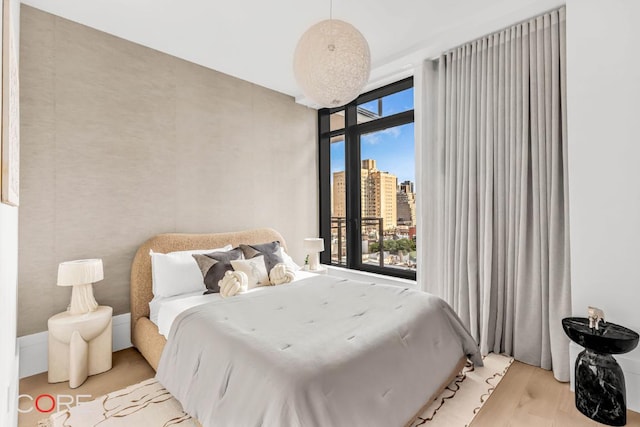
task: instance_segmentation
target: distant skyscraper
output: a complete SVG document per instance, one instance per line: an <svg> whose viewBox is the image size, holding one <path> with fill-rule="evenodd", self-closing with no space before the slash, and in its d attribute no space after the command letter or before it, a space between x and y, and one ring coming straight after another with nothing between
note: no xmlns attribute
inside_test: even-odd
<svg viewBox="0 0 640 427"><path fill-rule="evenodd" d="M406 193L414 193L414 183L408 180L407 180L399 184L399 191L402 191Z"/></svg>
<svg viewBox="0 0 640 427"><path fill-rule="evenodd" d="M415 226L416 224L416 212L415 201L414 184L410 181L404 181L398 186L397 197L397 216L398 225Z"/></svg>
<svg viewBox="0 0 640 427"><path fill-rule="evenodd" d="M332 203L332 216L337 217L346 217L346 184L345 171L333 172L333 180Z"/></svg>
<svg viewBox="0 0 640 427"><path fill-rule="evenodd" d="M372 159L366 159L362 161L361 174L361 217L383 218L383 226L384 230L391 230L395 229L397 222L397 202L396 198L397 186L397 177L389 173L377 170L376 161ZM345 175L344 171L333 173L333 216L340 217L346 217L346 206L345 202L346 198Z"/></svg>

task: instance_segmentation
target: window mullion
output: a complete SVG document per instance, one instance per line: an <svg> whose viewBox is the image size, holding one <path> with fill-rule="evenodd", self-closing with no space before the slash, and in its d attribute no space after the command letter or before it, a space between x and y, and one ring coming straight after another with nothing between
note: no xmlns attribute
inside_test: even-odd
<svg viewBox="0 0 640 427"><path fill-rule="evenodd" d="M364 123L358 125L358 130L360 134L364 134L392 127L400 126L406 124L414 122L414 110L410 110L391 116L378 119L374 121Z"/></svg>
<svg viewBox="0 0 640 427"><path fill-rule="evenodd" d="M361 215L360 174L360 149L359 138L357 132L357 115L356 102L346 105L345 114L345 145L346 151L345 155L346 177L346 208L347 218L346 222L347 242L347 268L356 268L359 264L358 257L361 252L361 239L359 236L359 219Z"/></svg>
<svg viewBox="0 0 640 427"><path fill-rule="evenodd" d="M318 201L318 205L320 214L319 221L319 236L325 240L325 248L331 248L331 212L332 208L331 203L331 181L330 138L328 130L330 129L330 116L327 111L319 110L318 115L318 123L319 133L318 137L319 143L319 180L320 188ZM331 252L328 250L320 253L320 261L327 264L331 262Z"/></svg>

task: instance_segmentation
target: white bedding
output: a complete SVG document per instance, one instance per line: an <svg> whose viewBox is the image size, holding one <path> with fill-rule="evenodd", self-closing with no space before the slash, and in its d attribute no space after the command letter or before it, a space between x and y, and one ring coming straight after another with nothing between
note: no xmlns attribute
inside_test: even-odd
<svg viewBox="0 0 640 427"><path fill-rule="evenodd" d="M160 309L169 302L182 299L193 296L202 295L204 291L196 291L190 293L178 295L170 297L155 297L149 302L150 314L149 318L154 324L158 325L158 321L159 313Z"/></svg>
<svg viewBox="0 0 640 427"><path fill-rule="evenodd" d="M213 301L222 299L219 293L204 295L200 292L195 292L174 297L159 299L155 299L150 302L150 320L157 325L161 334L168 338L171 327L175 319L183 312L193 307ZM296 277L293 283L316 275L303 270L296 271ZM259 287L248 290L245 294L271 289L273 287ZM242 298L242 295L237 295L229 298Z"/></svg>
<svg viewBox="0 0 640 427"><path fill-rule="evenodd" d="M196 418L206 427L260 426L265 427L401 427L410 420L449 377L460 358L466 355L478 364L482 364L477 345L454 312L444 301L430 294L406 288L353 281L327 276L315 276L296 283L267 288L227 299L211 299L184 311L175 318L156 375L166 389L182 403L184 410Z"/></svg>

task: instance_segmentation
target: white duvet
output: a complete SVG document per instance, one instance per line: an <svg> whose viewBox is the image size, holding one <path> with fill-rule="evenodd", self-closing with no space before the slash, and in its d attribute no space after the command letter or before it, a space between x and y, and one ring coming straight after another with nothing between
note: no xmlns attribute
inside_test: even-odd
<svg viewBox="0 0 640 427"><path fill-rule="evenodd" d="M157 378L182 404L185 410L202 422L204 427L279 427L290 426L401 427L410 420L449 376L460 358L465 355L481 365L477 346L448 305L437 297L407 288L352 281L328 276L316 276L297 283L274 287L225 299L217 299L193 307L179 314L173 323L158 369Z"/></svg>
<svg viewBox="0 0 640 427"><path fill-rule="evenodd" d="M172 325L177 316L183 312L193 307L210 302L223 299L219 293L215 293L204 295L200 292L196 292L177 297L166 298L152 301L150 305L151 309L151 320L158 326L159 332L167 338L169 337L169 333ZM296 277L292 283L312 277L317 275L301 270L296 272ZM273 287L256 287L245 292L248 293L267 291Z"/></svg>

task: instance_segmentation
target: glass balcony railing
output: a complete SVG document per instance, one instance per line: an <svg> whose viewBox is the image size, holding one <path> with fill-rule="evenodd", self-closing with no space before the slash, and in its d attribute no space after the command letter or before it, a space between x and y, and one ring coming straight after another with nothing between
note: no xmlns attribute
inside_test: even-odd
<svg viewBox="0 0 640 427"><path fill-rule="evenodd" d="M384 218L374 217L366 217L361 219L361 229L362 246L361 261L362 265L369 265L384 268L391 268L415 271L417 262L415 237L403 234L400 226L394 230L384 230ZM346 217L331 217L331 264L341 266L346 266L347 250Z"/></svg>
<svg viewBox="0 0 640 427"><path fill-rule="evenodd" d="M346 266L346 217L331 217L331 263L335 265L339 265Z"/></svg>

